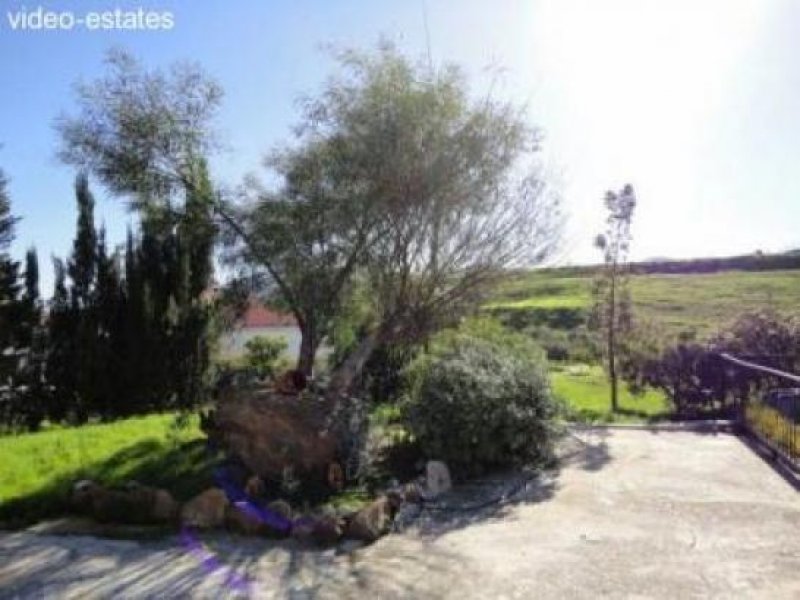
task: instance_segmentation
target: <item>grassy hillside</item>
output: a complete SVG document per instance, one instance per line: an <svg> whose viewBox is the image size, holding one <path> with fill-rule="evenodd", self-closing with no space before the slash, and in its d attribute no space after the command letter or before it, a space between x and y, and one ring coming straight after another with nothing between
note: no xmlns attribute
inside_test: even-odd
<svg viewBox="0 0 800 600"><path fill-rule="evenodd" d="M195 418L184 428L175 428L175 415L161 414L124 420L108 424L87 425L75 428L63 428L31 434L13 435L0 438L0 523L18 524L63 513L67 491L75 480L89 478L109 484L117 484L133 479L147 484L167 486L178 498L187 499L207 486L211 476L211 460L206 450Z"/></svg>
<svg viewBox="0 0 800 600"><path fill-rule="evenodd" d="M754 272L734 271L705 274L666 274L636 275L631 277L631 290L638 316L662 324L668 334L677 334L686 331L695 331L700 338L706 337L733 320L743 311L770 308L787 313L800 311L800 270ZM591 276L565 277L557 272L539 271L516 276L500 287L487 309L519 324L541 324L568 329L583 321L591 302Z"/></svg>

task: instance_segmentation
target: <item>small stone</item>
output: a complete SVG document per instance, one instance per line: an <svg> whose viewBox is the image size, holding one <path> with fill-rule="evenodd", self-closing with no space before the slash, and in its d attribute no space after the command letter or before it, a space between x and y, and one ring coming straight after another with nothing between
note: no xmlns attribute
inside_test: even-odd
<svg viewBox="0 0 800 600"><path fill-rule="evenodd" d="M426 498L433 499L449 491L452 487L450 472L446 464L441 461L429 461L426 466L425 486L424 494Z"/></svg>
<svg viewBox="0 0 800 600"><path fill-rule="evenodd" d="M268 504L266 508L279 516L288 520L292 520L292 509L290 504L284 500L279 499L273 501Z"/></svg>
<svg viewBox="0 0 800 600"><path fill-rule="evenodd" d="M402 490L402 494L404 502L411 503L419 503L422 499L422 493L420 487L417 483L412 482L405 485Z"/></svg>
<svg viewBox="0 0 800 600"><path fill-rule="evenodd" d="M292 522L293 512L290 504L284 500L279 499L273 501L266 505L266 510L270 512L271 514L288 522ZM277 528L268 523L264 532L268 537L277 538L282 538L289 534L289 528Z"/></svg>
<svg viewBox="0 0 800 600"><path fill-rule="evenodd" d="M252 499L256 499L263 498L266 492L266 487L262 479L256 475L252 475L247 481L244 488L244 491L247 496Z"/></svg>

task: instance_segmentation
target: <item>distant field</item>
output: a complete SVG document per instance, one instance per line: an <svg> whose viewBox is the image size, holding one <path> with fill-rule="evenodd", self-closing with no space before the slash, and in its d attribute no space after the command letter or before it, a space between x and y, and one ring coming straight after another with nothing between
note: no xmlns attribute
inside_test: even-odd
<svg viewBox="0 0 800 600"><path fill-rule="evenodd" d="M639 275L631 277L631 291L638 317L659 323L671 334L693 330L701 338L713 333L733 320L743 311L768 308L787 313L800 313L800 270L754 272L732 271L708 274L663 274ZM591 304L591 276L566 277L541 271L517 276L500 287L486 309L510 313L519 311L546 318L548 311L584 315Z"/></svg>
<svg viewBox="0 0 800 600"><path fill-rule="evenodd" d="M610 390L608 381L601 367L585 365L570 365L566 366L554 366L551 370L551 380L555 394L564 400L571 412L571 418L579 421L626 422L635 422L650 421L668 417L671 408L667 399L660 391L649 390L641 396L633 396L621 382L620 387L620 411L615 414L610 411Z"/></svg>
<svg viewBox="0 0 800 600"><path fill-rule="evenodd" d="M207 486L211 475L210 464L196 419L191 419L187 427L180 429L174 427L175 415L164 414L123 420L108 424L87 425L75 428L62 428L36 433L0 437L0 522L20 523L60 514L64 509L64 501L71 484L80 478L91 478L107 484L118 484L132 479L154 485L166 485L178 498L187 499Z"/></svg>

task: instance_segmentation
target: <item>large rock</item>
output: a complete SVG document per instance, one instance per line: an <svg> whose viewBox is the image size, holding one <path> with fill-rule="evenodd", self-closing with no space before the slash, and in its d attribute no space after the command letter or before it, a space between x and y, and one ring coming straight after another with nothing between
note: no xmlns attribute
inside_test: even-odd
<svg viewBox="0 0 800 600"><path fill-rule="evenodd" d="M92 512L95 499L103 488L93 481L88 479L75 482L71 489L69 498L72 508L78 512L89 516Z"/></svg>
<svg viewBox="0 0 800 600"><path fill-rule="evenodd" d="M226 510L225 521L226 528L235 532L251 536L264 536L272 538L283 538L289 534L291 525L281 528L274 526L260 514L242 503L229 504ZM291 522L291 509L288 504L282 501L276 501L268 505L265 510Z"/></svg>
<svg viewBox="0 0 800 600"><path fill-rule="evenodd" d="M345 537L366 542L373 542L390 531L394 516L398 508L397 500L389 496L382 496L377 499L353 515L347 524L344 533Z"/></svg>
<svg viewBox="0 0 800 600"><path fill-rule="evenodd" d="M327 546L337 543L343 534L345 524L343 519L335 515L324 515L315 519L311 533L311 537L318 545Z"/></svg>
<svg viewBox="0 0 800 600"><path fill-rule="evenodd" d="M73 507L101 522L109 522L125 524L137 524L164 523L172 521L177 516L178 505L169 492L165 490L142 485L132 481L122 489L110 489L89 480L85 480L75 484L71 498Z"/></svg>
<svg viewBox="0 0 800 600"><path fill-rule="evenodd" d="M271 513L284 520L291 523L293 519L293 511L291 506L288 502L278 499L267 504L266 509ZM287 528L278 528L268 525L265 533L269 537L278 538L282 538L289 534L291 529L291 526Z"/></svg>
<svg viewBox="0 0 800 600"><path fill-rule="evenodd" d="M224 491L218 488L209 488L184 504L180 512L180 518L181 524L200 528L213 528L222 527L225 523L229 505L229 501Z"/></svg>
<svg viewBox="0 0 800 600"><path fill-rule="evenodd" d="M226 507L225 520L225 525L228 530L243 534L252 536L268 534L269 529L262 519L244 507L238 504L230 504Z"/></svg>
<svg viewBox="0 0 800 600"><path fill-rule="evenodd" d="M267 389L232 391L219 401L214 420L213 435L216 442L240 459L251 471L266 480L280 480L284 473L290 472L302 480L312 479L320 483L326 483L331 465L339 462L338 451L343 446L334 433L335 429L330 418L331 411L328 403L310 394L295 396L281 395Z"/></svg>
<svg viewBox="0 0 800 600"><path fill-rule="evenodd" d="M146 507L151 519L156 522L169 522L174 520L177 516L180 507L171 494L166 490L143 485L134 481L130 481L125 488L135 503L141 506Z"/></svg>

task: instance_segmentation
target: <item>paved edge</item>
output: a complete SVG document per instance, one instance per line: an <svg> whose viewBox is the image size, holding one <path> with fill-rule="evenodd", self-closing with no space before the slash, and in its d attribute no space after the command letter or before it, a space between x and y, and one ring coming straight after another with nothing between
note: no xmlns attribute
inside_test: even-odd
<svg viewBox="0 0 800 600"><path fill-rule="evenodd" d="M681 421L658 423L592 423L568 422L567 426L573 429L580 430L603 429L624 430L664 431L731 432L737 432L739 425L735 420L719 419L721 420L707 420Z"/></svg>

